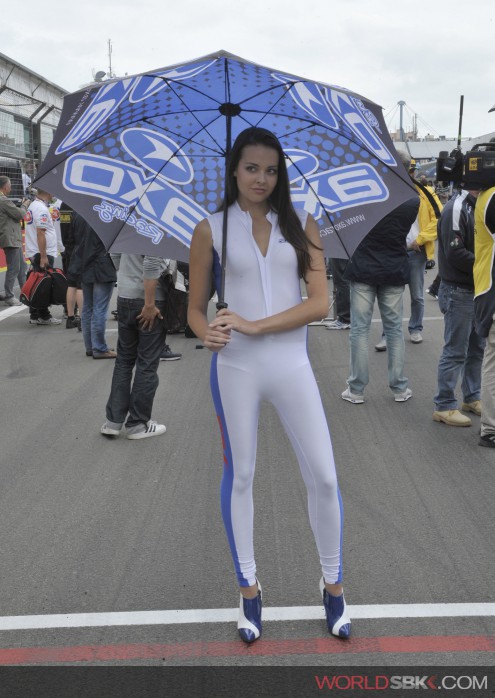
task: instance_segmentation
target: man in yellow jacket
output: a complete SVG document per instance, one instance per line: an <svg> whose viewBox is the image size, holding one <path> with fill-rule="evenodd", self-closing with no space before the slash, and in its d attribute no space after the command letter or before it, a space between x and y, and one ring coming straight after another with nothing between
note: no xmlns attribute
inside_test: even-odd
<svg viewBox="0 0 495 698"><path fill-rule="evenodd" d="M488 188L481 192L477 200L475 210L475 261L473 270L475 289L475 325L477 333L482 337L486 337L486 346L482 368L481 387L481 425L479 445L495 449L495 290L495 186Z"/></svg>
<svg viewBox="0 0 495 698"><path fill-rule="evenodd" d="M417 344L423 341L422 335L424 308L424 280L426 263L427 259L432 259L434 255L434 242L437 237L437 220L442 209L442 205L438 197L414 179L414 174L416 167L415 161L405 154L402 159L405 166L414 182L420 198L420 205L417 218L410 231L407 238L407 243L409 258L409 286L411 301L411 312L408 327L411 342Z"/></svg>

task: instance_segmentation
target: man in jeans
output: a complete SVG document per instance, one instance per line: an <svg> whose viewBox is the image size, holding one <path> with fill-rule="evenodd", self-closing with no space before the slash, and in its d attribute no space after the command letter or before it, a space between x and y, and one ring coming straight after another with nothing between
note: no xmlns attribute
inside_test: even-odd
<svg viewBox="0 0 495 698"><path fill-rule="evenodd" d="M425 271L428 259L432 259L434 254L434 242L437 236L437 222L442 208L442 204L436 195L414 178L416 167L415 161L405 152L401 151L399 157L407 171L418 193L420 200L418 215L412 225L407 237L407 244L409 260L409 275L406 283L409 287L411 302L411 312L408 324L410 340L413 344L420 344L423 340L422 334L423 328L424 304L424 283ZM386 337L382 334L380 342L375 345L375 350L381 352L387 349Z"/></svg>
<svg viewBox="0 0 495 698"><path fill-rule="evenodd" d="M392 211L375 226L359 245L348 264L345 275L351 282L350 374L347 381L348 387L342 394L343 399L353 404L364 403L364 390L369 381L368 354L369 334L375 299L377 299L388 347L388 382L396 402L405 402L413 395L408 386L408 379L403 375L404 359L404 341L402 325L403 315L402 311L404 287L408 277L408 257L406 243L407 234L417 215L420 200L415 196Z"/></svg>
<svg viewBox="0 0 495 698"><path fill-rule="evenodd" d="M439 291L439 306L444 316L444 345L438 367L438 389L434 398L435 408L432 420L452 426L464 427L472 425L471 419L459 411L455 393L458 378L462 374L463 411L481 415L481 373L485 344L485 339L479 336L475 330L473 269L474 261L474 212L478 191L462 190L446 204L438 224L438 257L441 280Z"/></svg>
<svg viewBox="0 0 495 698"><path fill-rule="evenodd" d="M166 336L165 313L165 295L158 281L161 274L168 267L164 258L124 254L112 256L118 269L118 296L117 300L118 328L117 356L113 374L111 390L106 409L106 421L101 428L101 434L111 437L118 437L124 425L127 439L136 440L163 434L167 429L164 425L151 420L152 407L159 380L157 371Z"/></svg>
<svg viewBox="0 0 495 698"><path fill-rule="evenodd" d="M101 240L97 234L84 218L74 211L70 223L72 236L76 243L71 258L69 269L69 275L72 280L80 280L83 294L83 303L81 315L82 332L86 350L86 355L95 359L116 359L116 352L107 345L105 333L109 305L117 278L115 267Z"/></svg>

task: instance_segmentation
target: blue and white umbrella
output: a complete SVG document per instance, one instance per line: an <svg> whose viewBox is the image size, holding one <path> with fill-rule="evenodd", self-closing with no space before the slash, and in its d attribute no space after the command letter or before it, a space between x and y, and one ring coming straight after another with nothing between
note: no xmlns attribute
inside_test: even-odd
<svg viewBox="0 0 495 698"><path fill-rule="evenodd" d="M293 203L311 213L318 224L326 256L348 259L363 238L380 219L415 193L392 143L379 106L344 88L315 82L253 63L222 51L189 62L91 86L66 97L58 129L35 184L63 199L84 217L98 233L109 251L147 254L187 260L192 233L197 222L217 210L224 191L225 158L237 134L249 126L259 126L276 133L286 153Z"/></svg>

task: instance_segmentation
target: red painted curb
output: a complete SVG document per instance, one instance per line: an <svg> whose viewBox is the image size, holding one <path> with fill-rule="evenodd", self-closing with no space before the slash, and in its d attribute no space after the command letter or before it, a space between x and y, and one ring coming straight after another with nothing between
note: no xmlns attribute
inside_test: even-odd
<svg viewBox="0 0 495 698"><path fill-rule="evenodd" d="M469 652L495 652L495 636L460 636L367 637L343 641L331 638L280 640L261 640L250 646L244 645L241 641L217 642L196 642L177 644L126 644L93 646L8 648L0 649L0 665L19 665L87 662L93 664L101 662L123 662L131 660L171 660L213 657L256 656L315 655L412 653Z"/></svg>

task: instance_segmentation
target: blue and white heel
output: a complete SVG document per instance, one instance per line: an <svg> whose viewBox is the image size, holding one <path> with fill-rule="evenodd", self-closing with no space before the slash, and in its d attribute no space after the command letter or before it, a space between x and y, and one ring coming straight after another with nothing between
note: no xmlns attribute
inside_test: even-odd
<svg viewBox="0 0 495 698"><path fill-rule="evenodd" d="M244 642L249 644L260 638L262 631L262 622L261 618L262 610L262 590L259 581L257 580L258 591L257 596L251 599L247 599L240 595L240 600L238 624L238 631L241 638Z"/></svg>
<svg viewBox="0 0 495 698"><path fill-rule="evenodd" d="M347 640L351 634L351 620L348 614L347 607L343 593L337 597L330 594L326 591L323 576L320 581L320 590L322 594L324 608L326 615L327 626L330 633L336 636Z"/></svg>

